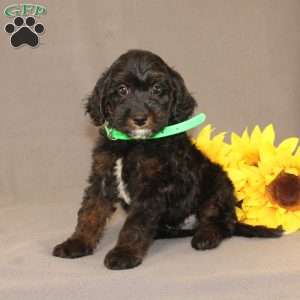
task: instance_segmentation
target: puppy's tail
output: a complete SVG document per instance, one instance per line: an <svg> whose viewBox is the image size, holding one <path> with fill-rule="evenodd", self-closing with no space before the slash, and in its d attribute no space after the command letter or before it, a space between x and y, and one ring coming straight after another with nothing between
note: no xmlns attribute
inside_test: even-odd
<svg viewBox="0 0 300 300"><path fill-rule="evenodd" d="M270 228L263 226L254 226L242 223L236 223L236 224L233 235L237 236L241 236L250 238L254 237L263 238L277 238L282 236L284 232L284 231L281 226L280 226L276 228Z"/></svg>

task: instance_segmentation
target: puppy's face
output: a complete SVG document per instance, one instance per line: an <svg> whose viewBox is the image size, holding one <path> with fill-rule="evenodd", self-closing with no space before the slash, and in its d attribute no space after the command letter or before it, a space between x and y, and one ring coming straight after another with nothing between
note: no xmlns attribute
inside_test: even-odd
<svg viewBox="0 0 300 300"><path fill-rule="evenodd" d="M187 119L194 109L195 102L188 92L180 75L165 64L161 58L150 52L138 50L132 50L122 55L103 75L98 81L92 95L88 100L87 109L96 125L101 125L104 121L108 122L109 126L119 130L134 138L139 139L147 138L160 130L166 126Z"/></svg>
<svg viewBox="0 0 300 300"><path fill-rule="evenodd" d="M118 60L111 68L110 73L110 82L105 93L105 100L103 109L106 115L106 119L111 126L126 133L134 138L147 138L168 124L170 115L170 110L173 101L171 81L165 65L160 59L151 55L142 56L132 55L125 55Z"/></svg>

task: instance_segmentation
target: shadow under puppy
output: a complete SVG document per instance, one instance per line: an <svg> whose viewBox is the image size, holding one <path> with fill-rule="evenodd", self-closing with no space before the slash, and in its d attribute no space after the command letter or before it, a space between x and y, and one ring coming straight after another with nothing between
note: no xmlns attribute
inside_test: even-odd
<svg viewBox="0 0 300 300"><path fill-rule="evenodd" d="M134 138L133 140L110 140L102 127L99 133L99 138L93 153L93 161L89 184L85 192L83 202L78 214L78 221L75 231L69 239L54 248L52 255L65 258L74 258L92 254L103 232L107 219L114 213L116 203L121 202L129 214L120 233L116 246L106 255L105 266L111 269L125 269L132 268L140 264L155 238L179 237L192 235L191 246L199 251L217 247L223 239L236 235L251 237L277 237L282 235L281 229L269 229L262 226L251 226L238 223L235 211L236 200L232 183L220 166L212 162L194 147L186 133L154 140L146 139L166 126L187 120L192 114L196 103L188 91L181 76L164 62L159 56L147 51L132 50L119 57L98 81L86 105L86 109L97 127L106 122L111 127L121 131Z"/></svg>

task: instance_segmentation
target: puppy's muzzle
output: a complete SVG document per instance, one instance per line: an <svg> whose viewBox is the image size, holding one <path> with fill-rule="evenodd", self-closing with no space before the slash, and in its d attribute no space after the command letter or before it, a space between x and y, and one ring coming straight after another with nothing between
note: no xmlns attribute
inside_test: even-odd
<svg viewBox="0 0 300 300"><path fill-rule="evenodd" d="M130 125L131 129L129 135L134 138L139 139L144 139L152 135L153 132L151 127L153 125L151 117L149 115L142 113L138 113L133 115L129 118L128 122Z"/></svg>
<svg viewBox="0 0 300 300"><path fill-rule="evenodd" d="M138 114L136 115L131 118L134 125L137 126L141 127L147 125L148 122L149 124L149 117L147 115L143 114Z"/></svg>

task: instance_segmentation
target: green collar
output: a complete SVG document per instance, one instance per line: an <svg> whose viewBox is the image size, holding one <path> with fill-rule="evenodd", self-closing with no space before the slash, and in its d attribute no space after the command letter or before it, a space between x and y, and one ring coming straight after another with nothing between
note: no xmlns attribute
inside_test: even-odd
<svg viewBox="0 0 300 300"><path fill-rule="evenodd" d="M177 134L181 133L196 127L205 121L206 117L204 113L200 113L192 118L182 122L172 125L164 127L163 129L151 136L145 139L157 139ZM124 133L113 128L110 128L106 125L104 125L108 138L112 140L137 140L133 138Z"/></svg>

